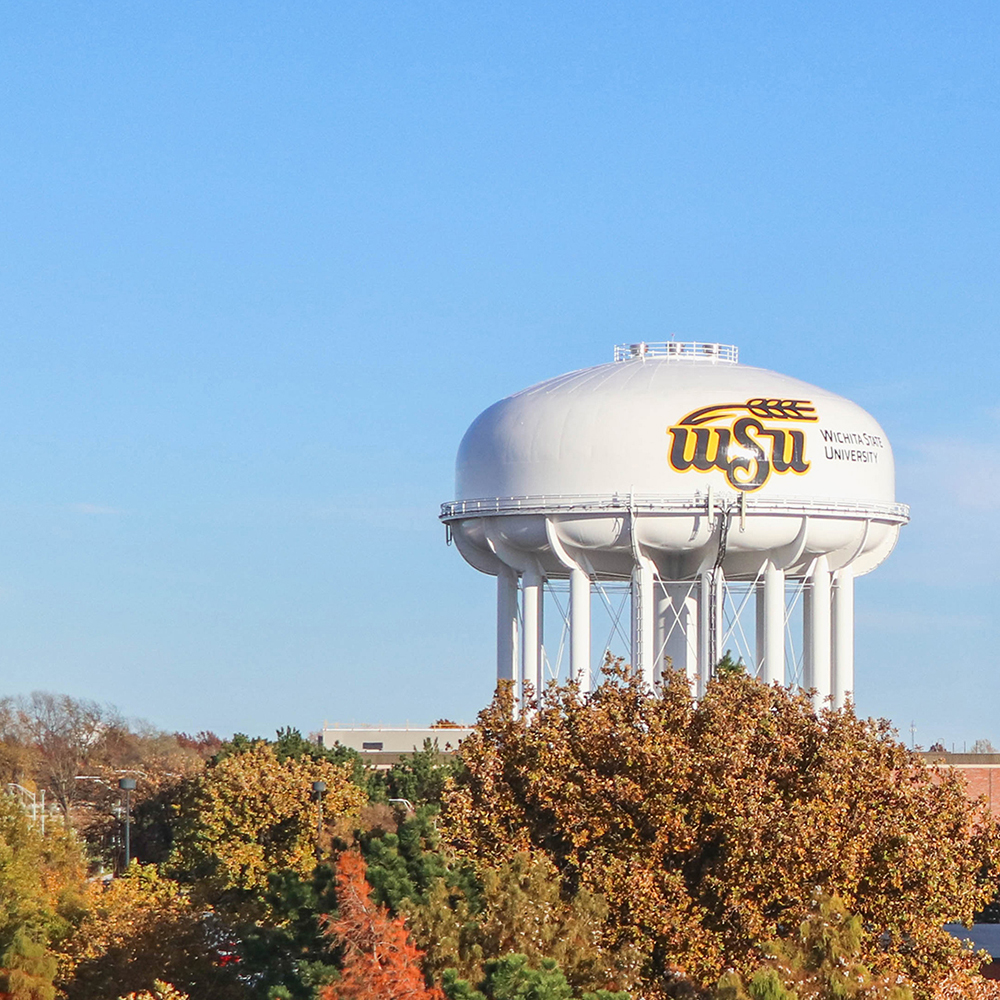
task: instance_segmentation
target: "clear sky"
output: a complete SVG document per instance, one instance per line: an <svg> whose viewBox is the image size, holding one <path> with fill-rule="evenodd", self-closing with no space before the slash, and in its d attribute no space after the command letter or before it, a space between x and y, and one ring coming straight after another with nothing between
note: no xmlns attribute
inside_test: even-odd
<svg viewBox="0 0 1000 1000"><path fill-rule="evenodd" d="M887 716L920 742L1000 739L1000 542L1000 359L1000 7L995 3L506 3L20 2L0 9L0 691L56 690L107 701L167 728L268 733L281 724L315 730L325 720L424 723L442 715L471 720L493 689L494 586L445 545L436 507L451 496L454 452L468 422L495 399L552 375L609 360L614 343L677 337L739 344L742 359L817 383L859 401L883 423L898 456L898 495L914 516L891 560L858 584L857 699L861 712Z"/></svg>

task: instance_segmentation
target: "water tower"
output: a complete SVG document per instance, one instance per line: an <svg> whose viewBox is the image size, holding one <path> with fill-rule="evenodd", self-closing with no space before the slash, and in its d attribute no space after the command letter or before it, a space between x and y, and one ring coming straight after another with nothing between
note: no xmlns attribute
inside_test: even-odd
<svg viewBox="0 0 1000 1000"><path fill-rule="evenodd" d="M497 677L542 688L552 665L543 643L543 608L554 584L569 590L564 620L570 676L589 691L604 649L592 649L591 606L595 586L627 586L629 658L650 685L656 682L666 657L686 672L695 695L701 694L726 646L742 637L747 667L763 680L815 688L817 704L843 705L853 690L854 579L878 566L893 549L909 508L895 502L893 456L884 431L868 413L843 397L778 373L738 363L738 349L727 344L668 342L617 346L612 362L551 379L494 403L474 421L461 442L456 467L456 499L441 508L449 537L472 567L497 578Z"/></svg>

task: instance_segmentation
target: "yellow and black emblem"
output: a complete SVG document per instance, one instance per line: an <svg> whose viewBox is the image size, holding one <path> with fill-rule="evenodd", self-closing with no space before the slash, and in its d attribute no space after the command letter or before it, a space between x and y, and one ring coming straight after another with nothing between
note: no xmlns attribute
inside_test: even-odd
<svg viewBox="0 0 1000 1000"><path fill-rule="evenodd" d="M717 404L693 410L667 431L672 437L669 453L669 465L678 472L722 470L733 489L750 493L764 486L771 474L804 474L811 467L805 456L805 434L804 430L777 426L769 426L764 422L814 422L818 419L809 400L752 398L745 402Z"/></svg>

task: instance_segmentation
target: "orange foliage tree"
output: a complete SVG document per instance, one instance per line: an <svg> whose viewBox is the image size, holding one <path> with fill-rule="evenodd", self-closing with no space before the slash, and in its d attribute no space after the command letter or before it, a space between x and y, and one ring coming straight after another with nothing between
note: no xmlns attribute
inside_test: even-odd
<svg viewBox="0 0 1000 1000"><path fill-rule="evenodd" d="M360 854L352 851L341 854L337 867L337 893L339 916L329 922L329 931L345 945L342 979L320 991L323 1000L445 1000L440 990L426 986L421 968L423 954L409 939L403 917L391 917L387 910L371 901L371 889L365 877L365 864Z"/></svg>

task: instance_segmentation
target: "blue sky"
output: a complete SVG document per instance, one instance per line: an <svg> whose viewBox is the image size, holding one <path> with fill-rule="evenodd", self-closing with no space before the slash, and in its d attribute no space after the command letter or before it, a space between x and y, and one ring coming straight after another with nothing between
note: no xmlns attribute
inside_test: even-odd
<svg viewBox="0 0 1000 1000"><path fill-rule="evenodd" d="M42 688L107 700L169 729L268 732L281 725L472 718L493 688L493 586L445 546L436 506L451 497L454 452L467 424L494 399L550 376L608 360L615 342L680 338L738 343L743 359L840 391L873 411L896 448L899 498L914 508L894 557L858 585L858 706L930 741L999 740L1000 374L996 333L1000 319L1000 8L991 3L740 4L10 3L0 13L0 691Z"/></svg>

